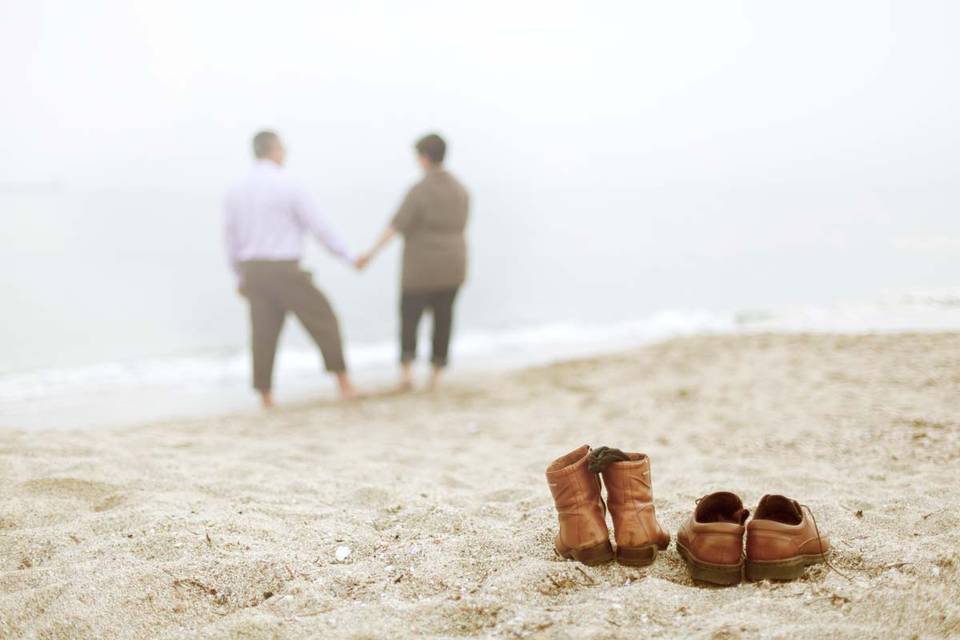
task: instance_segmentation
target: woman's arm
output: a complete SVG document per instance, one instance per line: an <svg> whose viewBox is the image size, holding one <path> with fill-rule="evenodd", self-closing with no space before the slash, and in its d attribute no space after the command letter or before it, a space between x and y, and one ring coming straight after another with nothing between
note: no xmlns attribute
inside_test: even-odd
<svg viewBox="0 0 960 640"><path fill-rule="evenodd" d="M418 193L416 186L408 191L397 212L370 250L356 259L355 265L358 270L364 269L375 256L399 233L406 234L415 223L419 216Z"/></svg>
<svg viewBox="0 0 960 640"><path fill-rule="evenodd" d="M356 267L361 270L365 268L369 263L392 239L398 232L392 225L388 225L369 251L359 256L355 262Z"/></svg>

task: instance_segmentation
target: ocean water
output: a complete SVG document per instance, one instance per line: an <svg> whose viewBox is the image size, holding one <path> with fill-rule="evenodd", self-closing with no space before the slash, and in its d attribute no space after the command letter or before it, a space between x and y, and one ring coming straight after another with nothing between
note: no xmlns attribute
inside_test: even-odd
<svg viewBox="0 0 960 640"><path fill-rule="evenodd" d="M595 190L560 184L513 186L475 184L470 230L470 276L457 307L452 374L506 368L617 349L686 334L773 331L847 332L960 330L960 220L943 215L944 202L916 205L907 192L886 197L785 187L736 191L714 185L688 189L667 185L608 189L600 199ZM76 191L65 187L0 194L0 427L71 427L136 422L251 408L246 309L236 294L222 251L220 191L194 192L127 190ZM394 246L361 275L314 248L304 261L337 309L346 338L348 362L363 386L381 387L395 375L399 246ZM356 248L366 247L389 217L401 194L396 188L359 191L316 188L316 196L329 212L330 222ZM291 317L283 338L277 373L278 398L287 402L329 396L333 390L305 333Z"/></svg>

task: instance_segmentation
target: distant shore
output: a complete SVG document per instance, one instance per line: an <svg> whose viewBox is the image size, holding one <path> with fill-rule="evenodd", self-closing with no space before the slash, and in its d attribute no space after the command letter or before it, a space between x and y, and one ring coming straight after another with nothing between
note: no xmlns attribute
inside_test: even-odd
<svg viewBox="0 0 960 640"><path fill-rule="evenodd" d="M275 411L92 430L4 431L0 455L0 638L306 638L525 637L537 638L736 637L944 637L960 631L960 406L960 333L876 336L774 335L684 338L620 353L457 382L438 394L383 395L355 404L312 402ZM692 584L673 546L646 570L611 565L591 568L556 560L550 546L557 522L542 471L551 459L583 443L616 446L651 454L658 516L672 533L706 491L735 490L752 506L765 493L784 493L810 505L837 550L832 562L843 575L817 566L797 582L746 584L725 590Z"/></svg>

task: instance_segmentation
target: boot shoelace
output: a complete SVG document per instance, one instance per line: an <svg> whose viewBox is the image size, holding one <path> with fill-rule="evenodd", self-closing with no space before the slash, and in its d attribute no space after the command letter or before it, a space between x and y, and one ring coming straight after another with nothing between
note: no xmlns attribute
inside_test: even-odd
<svg viewBox="0 0 960 640"><path fill-rule="evenodd" d="M830 561L824 548L816 519L813 513L813 510L804 504L797 503L800 508L805 508L810 515L814 525L821 557L825 564L833 571L847 580L852 581L851 577L837 569Z"/></svg>

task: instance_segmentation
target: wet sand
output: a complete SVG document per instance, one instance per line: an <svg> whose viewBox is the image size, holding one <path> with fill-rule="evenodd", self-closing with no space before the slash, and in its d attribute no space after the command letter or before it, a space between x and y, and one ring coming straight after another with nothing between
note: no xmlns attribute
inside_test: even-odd
<svg viewBox="0 0 960 640"><path fill-rule="evenodd" d="M322 402L260 414L234 415L121 428L0 432L0 638L381 638L432 637L635 638L639 637L782 638L945 637L960 631L960 334L882 336L747 336L680 339L629 352L456 382L440 393L374 397L348 406ZM798 581L713 588L692 584L673 545L650 568L588 567L555 559L551 545L557 522L542 471L551 460L583 443L613 446L651 454L658 515L673 533L701 495L714 490L735 490L752 506L765 493L784 493L810 505L836 549L832 562L843 575L818 565Z"/></svg>

